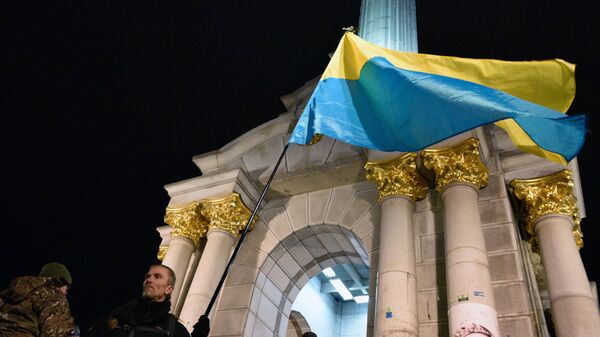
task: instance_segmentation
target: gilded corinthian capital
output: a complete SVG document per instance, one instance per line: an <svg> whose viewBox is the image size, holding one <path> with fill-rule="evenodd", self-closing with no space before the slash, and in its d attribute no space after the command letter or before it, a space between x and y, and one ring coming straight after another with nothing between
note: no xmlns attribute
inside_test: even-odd
<svg viewBox="0 0 600 337"><path fill-rule="evenodd" d="M323 137L323 135L321 134L315 133L317 134L314 134L310 141L308 145L313 145L319 142Z"/></svg>
<svg viewBox="0 0 600 337"><path fill-rule="evenodd" d="M535 243L535 233L534 224L539 217L550 214L561 214L569 216L573 219L573 235L577 245L579 248L583 247L583 235L581 231L576 198L572 194L574 184L572 178L572 172L568 170L563 170L553 174L533 179L514 179L510 184L511 189L515 197L520 201L523 206L519 214L528 233L533 237Z"/></svg>
<svg viewBox="0 0 600 337"><path fill-rule="evenodd" d="M193 202L189 205L182 208L167 208L164 218L164 222L174 228L171 233L171 237L183 237L191 240L197 249L200 238L206 234L208 222L202 216L200 210L200 204L197 202Z"/></svg>
<svg viewBox="0 0 600 337"><path fill-rule="evenodd" d="M423 179L416 170L416 153L407 153L404 156L387 161L377 162L367 162L365 166L367 179L373 182L378 186L379 196L379 201L388 196L395 195L400 195L409 197L414 201L423 199L427 194L427 185Z"/></svg>
<svg viewBox="0 0 600 337"><path fill-rule="evenodd" d="M482 162L479 155L479 139L471 138L456 146L436 149L427 149L422 151L421 154L425 168L435 171L436 181L436 191L440 192L447 186L452 183L457 182L469 183L482 188L488 185L488 170Z"/></svg>
<svg viewBox="0 0 600 337"><path fill-rule="evenodd" d="M235 193L225 198L209 200L204 200L201 206L201 213L209 221L208 229L220 229L229 232L235 237L242 231L243 231L251 215L251 211L245 206L238 193ZM250 230L252 229L257 218L255 217L251 225Z"/></svg>

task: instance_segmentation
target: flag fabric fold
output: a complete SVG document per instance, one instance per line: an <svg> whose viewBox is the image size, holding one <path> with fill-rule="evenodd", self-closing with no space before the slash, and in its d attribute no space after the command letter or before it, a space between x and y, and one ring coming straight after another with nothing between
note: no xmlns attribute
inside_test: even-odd
<svg viewBox="0 0 600 337"><path fill-rule="evenodd" d="M506 131L515 145L523 150L565 165L578 153L584 143L586 128L586 115L565 115L575 95L574 66L562 60L530 61L521 62L450 57L394 51L371 44L350 33L346 32L316 87L290 138L291 143L308 144L314 134L322 134L358 146L385 151L414 152L479 126L495 122Z"/></svg>

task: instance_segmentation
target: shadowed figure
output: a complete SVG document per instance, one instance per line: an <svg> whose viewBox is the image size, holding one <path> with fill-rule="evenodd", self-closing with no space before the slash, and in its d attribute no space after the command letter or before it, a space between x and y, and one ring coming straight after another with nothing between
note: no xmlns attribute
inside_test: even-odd
<svg viewBox="0 0 600 337"><path fill-rule="evenodd" d="M38 276L21 276L12 280L8 288L0 292L0 337L60 337L79 336L79 329L75 324L67 301L66 294L72 283L72 276L66 267L60 263L52 262L43 266Z"/></svg>
<svg viewBox="0 0 600 337"><path fill-rule="evenodd" d="M175 275L171 268L163 265L151 265L144 278L142 296L126 303L100 319L87 331L86 337L189 337L189 333L176 317L169 313L171 305L170 298L175 282Z"/></svg>

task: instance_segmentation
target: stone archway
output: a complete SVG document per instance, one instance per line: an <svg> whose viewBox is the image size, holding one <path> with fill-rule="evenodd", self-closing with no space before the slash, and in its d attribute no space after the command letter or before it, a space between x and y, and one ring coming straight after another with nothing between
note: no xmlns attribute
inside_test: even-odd
<svg viewBox="0 0 600 337"><path fill-rule="evenodd" d="M304 316L298 311L292 310L289 317L289 321L287 331L284 337L302 337L303 333L311 331L310 327Z"/></svg>
<svg viewBox="0 0 600 337"><path fill-rule="evenodd" d="M251 314L256 314L254 332L251 336L279 336L285 333L288 324L287 320L290 314L293 303L299 292L310 280L324 269L339 264L364 264L368 266L368 256L361 243L352 232L337 225L326 225L322 224L303 228L291 234L279 244L271 254L272 259L267 259L263 265L253 291L253 300L258 301L256 312L252 312L253 307L251 302L250 308ZM264 279L260 276L264 272Z"/></svg>
<svg viewBox="0 0 600 337"><path fill-rule="evenodd" d="M362 264L370 266L370 298L374 300L374 281L376 273L378 242L379 208L376 203L378 194L375 186L369 183L359 183L300 195L284 200L275 200L265 206L253 231L248 236L232 268L222 292L213 321L211 336L252 336L256 337L285 336L292 305L300 290L311 278L326 268L338 264ZM370 312L368 326L372 326L372 316Z"/></svg>

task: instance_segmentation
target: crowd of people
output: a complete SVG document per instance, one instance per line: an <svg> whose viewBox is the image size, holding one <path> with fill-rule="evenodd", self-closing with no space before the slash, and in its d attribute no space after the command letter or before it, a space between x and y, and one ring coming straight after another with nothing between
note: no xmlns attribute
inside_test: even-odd
<svg viewBox="0 0 600 337"><path fill-rule="evenodd" d="M0 292L0 337L70 337L74 336L93 337L190 337L190 333L186 329L170 311L171 304L170 299L174 288L176 276L173 270L167 266L158 264L150 266L144 278L141 296L134 300L127 302L98 319L87 331L81 332L73 318L66 296L73 282L71 274L65 265L56 262L52 262L43 266L37 276L23 276L13 279L7 288ZM207 317L202 315L194 327L191 337L208 337L210 323ZM313 332L305 332L302 337L317 337Z"/></svg>

